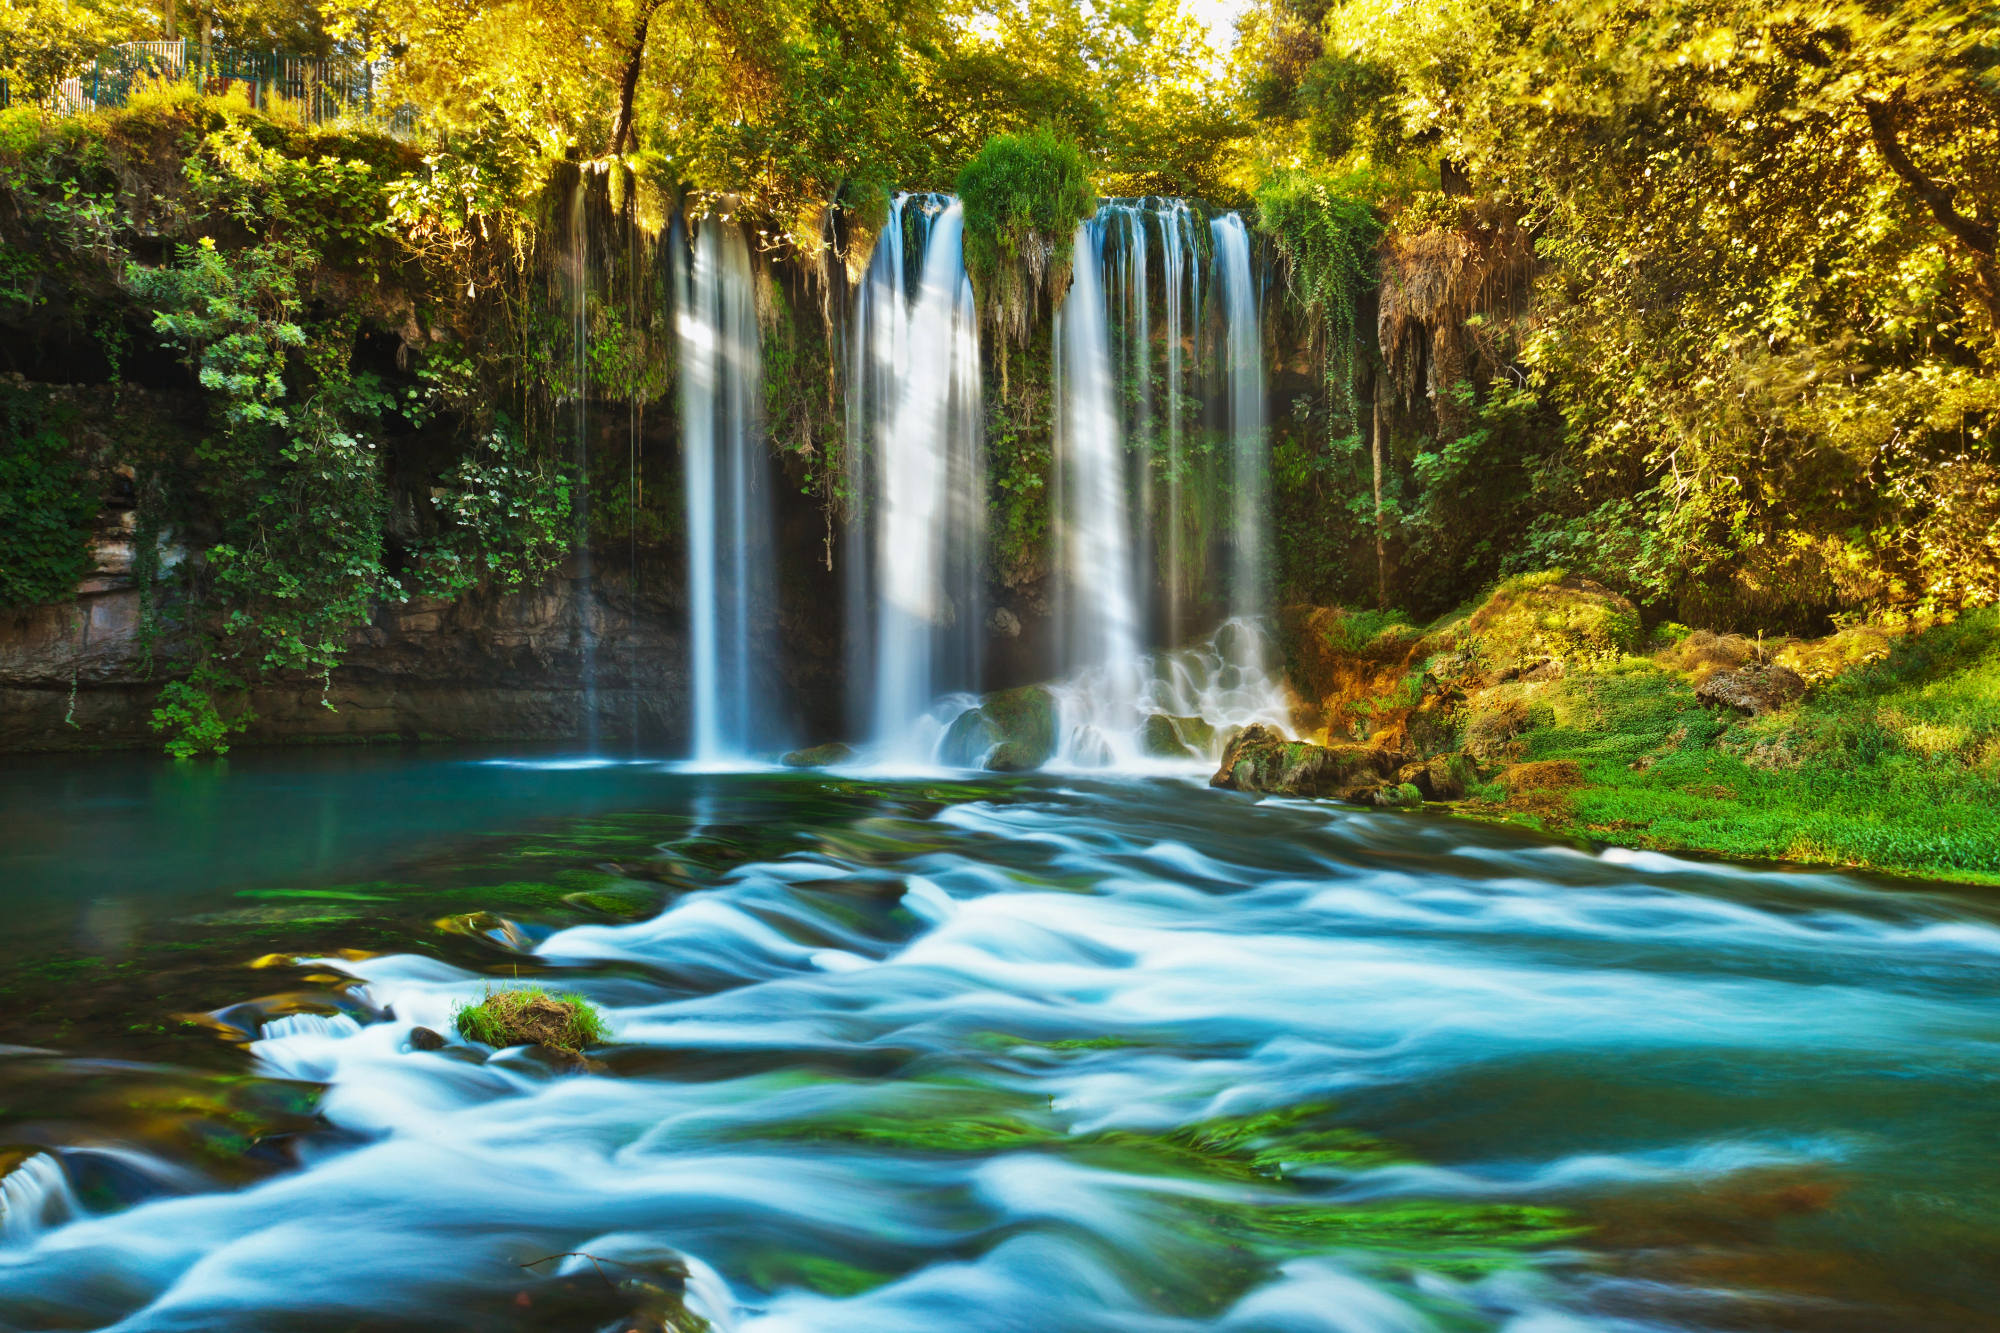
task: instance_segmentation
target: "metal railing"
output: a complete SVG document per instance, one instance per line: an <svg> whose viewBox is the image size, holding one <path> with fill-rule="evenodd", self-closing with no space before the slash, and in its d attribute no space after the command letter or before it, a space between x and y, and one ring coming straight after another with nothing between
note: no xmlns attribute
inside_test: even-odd
<svg viewBox="0 0 2000 1333"><path fill-rule="evenodd" d="M269 111L283 108L313 126L344 118L363 119L394 134L407 135L416 130L416 109L406 102L378 106L378 91L386 65L355 59L209 48L184 40L125 43L100 54L86 71L59 84L50 109L57 115L75 115L127 105L136 89L183 83L213 94L240 92L252 107ZM0 108L13 105L7 80L0 77Z"/></svg>

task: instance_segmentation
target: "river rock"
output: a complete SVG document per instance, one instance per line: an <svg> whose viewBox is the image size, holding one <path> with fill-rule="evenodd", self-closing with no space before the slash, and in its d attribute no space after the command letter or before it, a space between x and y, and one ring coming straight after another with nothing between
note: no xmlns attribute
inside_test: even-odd
<svg viewBox="0 0 2000 1333"><path fill-rule="evenodd" d="M437 1032L424 1026L416 1026L410 1031L409 1040L412 1049L419 1051L435 1051L443 1049L447 1043L445 1038Z"/></svg>
<svg viewBox="0 0 2000 1333"><path fill-rule="evenodd" d="M994 772L1019 772L1037 770L1053 756L1055 749L1055 699L1044 686L1032 685L985 696L978 706L955 718L940 747L939 760L948 766L965 768L982 767Z"/></svg>
<svg viewBox="0 0 2000 1333"><path fill-rule="evenodd" d="M1287 740L1274 729L1262 724L1251 724L1232 740L1210 785L1218 788L1313 797L1361 798L1381 787L1395 772L1394 758L1386 751L1366 745L1323 746L1308 742Z"/></svg>
<svg viewBox="0 0 2000 1333"><path fill-rule="evenodd" d="M1396 771L1396 782L1414 787L1426 801L1453 801L1463 799L1467 791L1478 779L1477 764L1468 756L1461 753L1451 753L1405 764Z"/></svg>
<svg viewBox="0 0 2000 1333"><path fill-rule="evenodd" d="M848 762L854 757L854 750L844 743L833 742L786 753L781 761L785 766L795 768L814 768L830 766Z"/></svg>
<svg viewBox="0 0 2000 1333"><path fill-rule="evenodd" d="M1805 680L1788 667L1776 663L1768 665L1748 665L1734 671L1716 671L1696 686L1697 700L1710 706L1734 708L1758 716L1776 710L1803 696L1806 690Z"/></svg>
<svg viewBox="0 0 2000 1333"><path fill-rule="evenodd" d="M1213 726L1198 717L1184 717L1162 714L1153 714L1148 716L1142 728L1140 740L1143 752L1152 757L1175 759L1201 759L1209 755L1215 734Z"/></svg>

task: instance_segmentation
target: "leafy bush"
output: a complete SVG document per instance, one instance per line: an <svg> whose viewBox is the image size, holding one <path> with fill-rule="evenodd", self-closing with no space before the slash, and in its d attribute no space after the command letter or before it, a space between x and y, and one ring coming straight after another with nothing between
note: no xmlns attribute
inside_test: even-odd
<svg viewBox="0 0 2000 1333"><path fill-rule="evenodd" d="M34 605L67 599L90 566L89 543L91 524L100 506L99 490L60 427L61 415L41 397L18 388L0 384L0 607Z"/></svg>
<svg viewBox="0 0 2000 1333"><path fill-rule="evenodd" d="M1068 284L1073 229L1095 213L1097 200L1085 158L1078 146L1045 126L1023 135L1001 134L991 137L960 173L955 186L963 207L965 263L983 307L1005 333L1025 345L1030 329L1030 311L1043 290L1058 294Z"/></svg>

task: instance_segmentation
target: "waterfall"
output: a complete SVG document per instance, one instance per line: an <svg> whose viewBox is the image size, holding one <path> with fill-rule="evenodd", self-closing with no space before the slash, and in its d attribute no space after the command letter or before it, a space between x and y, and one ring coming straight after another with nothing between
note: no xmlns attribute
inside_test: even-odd
<svg viewBox="0 0 2000 1333"><path fill-rule="evenodd" d="M1265 475L1261 352L1248 232L1234 213L1208 222L1185 200L1109 200L1075 231L1071 286L1058 305L1053 332L1053 493L1059 760L1086 766L1140 762L1147 715L1199 716L1219 726L1285 718L1282 684L1265 674L1256 617L1266 608L1261 577ZM872 739L878 759L928 761L957 697L979 690L984 492L977 313L962 254L962 210L948 195L896 195L854 302L848 373L849 693L853 732ZM1221 513L1224 490L1233 499L1224 524L1234 556L1226 582L1209 577L1207 517ZM1190 390L1212 381L1225 428L1219 442L1189 407ZM1212 261L1222 302L1205 313L1203 273ZM1197 614L1213 635L1185 646L1184 622ZM1227 453L1227 480L1210 463L1218 442Z"/></svg>
<svg viewBox="0 0 2000 1333"><path fill-rule="evenodd" d="M1229 464L1231 562L1225 597L1231 619L1200 644L1182 647L1183 609L1197 596L1205 561L1186 549L1190 514L1216 512L1193 489L1204 482L1190 467L1183 415L1185 341L1201 350L1202 291L1194 211L1184 200L1110 200L1076 233L1073 283L1056 320L1056 446L1064 679L1057 687L1059 759L1079 765L1131 764L1142 757L1141 723L1151 714L1202 718L1219 728L1257 720L1285 727L1283 683L1268 673L1258 618L1269 608L1262 572L1267 509L1261 342L1247 228L1235 213L1210 220L1219 303L1218 367ZM1155 394L1156 344L1164 345L1163 394ZM1159 397L1165 399L1165 456L1157 440ZM1150 635L1145 610L1154 604L1165 612ZM1155 253L1161 309L1153 307ZM1155 470L1165 473L1164 498L1153 483ZM1148 654L1142 648L1163 641L1165 650Z"/></svg>
<svg viewBox="0 0 2000 1333"><path fill-rule="evenodd" d="M1073 242L1073 283L1056 316L1054 348L1057 409L1055 444L1063 659L1068 669L1091 682L1060 720L1059 753L1077 762L1102 764L1130 757L1132 732L1136 729L1140 630L1132 535L1133 501L1113 379L1108 312L1103 291L1104 235L1114 211L1108 208L1077 228Z"/></svg>
<svg viewBox="0 0 2000 1333"><path fill-rule="evenodd" d="M68 1221L81 1210L62 1168L54 1157L44 1151L27 1155L11 1172L0 1178L0 1246L14 1247L28 1244L47 1230Z"/></svg>
<svg viewBox="0 0 2000 1333"><path fill-rule="evenodd" d="M1268 461L1264 429L1264 396L1257 294L1253 284L1248 233L1239 215L1232 213L1213 219L1211 225L1225 323L1227 407L1231 453L1232 513L1230 603L1231 614L1241 618L1257 617L1268 611L1269 595L1265 573L1264 536L1267 509Z"/></svg>
<svg viewBox="0 0 2000 1333"><path fill-rule="evenodd" d="M1183 542L1186 519L1186 460L1182 406L1185 387L1183 371L1183 338L1199 330L1200 269L1195 245L1193 212L1185 200L1162 200L1158 214L1162 237L1164 340L1166 345L1167 433L1163 568L1166 642L1172 646L1182 643L1182 605L1188 593ZM1192 329L1183 322L1182 295L1186 286L1194 316Z"/></svg>
<svg viewBox="0 0 2000 1333"><path fill-rule="evenodd" d="M871 683L855 700L858 723L884 758L928 761L936 738L930 712L940 695L978 689L982 622L980 563L984 536L985 484L980 445L980 371L976 304L963 261L961 207L946 195L898 195L856 297L849 423L850 490L859 498L851 547L860 557L849 579L853 681Z"/></svg>
<svg viewBox="0 0 2000 1333"><path fill-rule="evenodd" d="M753 709L755 683L767 673L762 629L773 608L772 527L769 467L757 413L761 391L761 356L750 255L740 228L712 215L698 224L681 284L678 317L688 550L694 760L702 765L746 759L770 729Z"/></svg>
<svg viewBox="0 0 2000 1333"><path fill-rule="evenodd" d="M567 304L571 322L572 388L569 405L578 482L573 510L576 573L573 588L579 661L579 680L584 737L589 752L596 752L599 742L593 574L590 525L589 428L589 211L590 175L581 174L571 195L568 222Z"/></svg>

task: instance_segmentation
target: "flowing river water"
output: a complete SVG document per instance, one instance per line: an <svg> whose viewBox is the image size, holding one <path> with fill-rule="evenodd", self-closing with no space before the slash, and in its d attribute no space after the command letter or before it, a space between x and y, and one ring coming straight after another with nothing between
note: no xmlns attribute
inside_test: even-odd
<svg viewBox="0 0 2000 1333"><path fill-rule="evenodd" d="M1199 776L985 778L682 772L660 765L452 755L248 754L208 768L130 757L14 761L0 777L10 960L0 968L0 1329L282 1330L602 1329L1159 1331L1969 1330L2000 1327L1995 1087L2000 928L1989 891L1741 867L1555 843L1430 812L1378 812L1210 791ZM535 1048L412 1050L412 1025L449 1030L454 1006L519 978L596 1000L615 1033L581 1071Z"/></svg>

